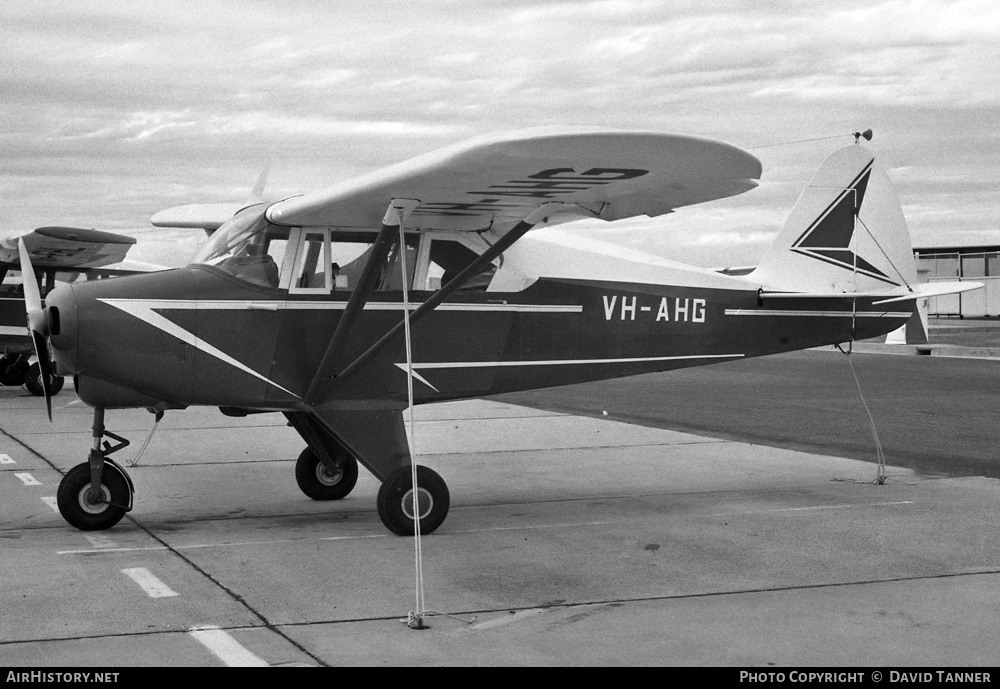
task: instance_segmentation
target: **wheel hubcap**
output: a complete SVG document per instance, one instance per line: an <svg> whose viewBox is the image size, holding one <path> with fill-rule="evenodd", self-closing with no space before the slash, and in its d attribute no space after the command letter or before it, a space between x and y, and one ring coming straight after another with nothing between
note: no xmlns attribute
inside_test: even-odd
<svg viewBox="0 0 1000 689"><path fill-rule="evenodd" d="M344 474L343 469L338 469L332 472L321 462L317 464L316 473L317 480L322 484L326 486L332 486L338 484L342 479Z"/></svg>
<svg viewBox="0 0 1000 689"><path fill-rule="evenodd" d="M109 489L103 483L100 488L100 496L97 502L93 501L90 495L90 490L91 484L89 483L82 488L78 496L78 501L81 508L86 512L90 514L100 514L108 508L111 498Z"/></svg>
<svg viewBox="0 0 1000 689"><path fill-rule="evenodd" d="M426 489L418 487L418 498L417 502L421 520L427 517L430 513L433 507L434 501L432 495ZM402 501L402 509L404 514L410 519L414 519L413 512L413 490L411 489L404 494Z"/></svg>

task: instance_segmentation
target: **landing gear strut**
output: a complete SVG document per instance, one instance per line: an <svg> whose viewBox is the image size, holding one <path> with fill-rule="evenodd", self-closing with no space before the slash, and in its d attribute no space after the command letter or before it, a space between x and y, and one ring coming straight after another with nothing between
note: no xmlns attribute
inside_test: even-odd
<svg viewBox="0 0 1000 689"><path fill-rule="evenodd" d="M125 470L107 456L129 445L129 441L106 430L104 426L104 408L97 407L94 414L93 435L94 443L87 462L73 467L61 481L57 493L57 503L61 514L68 523L81 530L101 530L110 528L119 522L126 513L132 509L133 485ZM107 435L118 443L113 446L102 439Z"/></svg>

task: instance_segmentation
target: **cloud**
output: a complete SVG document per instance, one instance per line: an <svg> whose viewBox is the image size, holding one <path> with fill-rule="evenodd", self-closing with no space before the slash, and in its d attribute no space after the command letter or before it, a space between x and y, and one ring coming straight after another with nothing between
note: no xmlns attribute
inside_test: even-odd
<svg viewBox="0 0 1000 689"><path fill-rule="evenodd" d="M776 144L874 127L876 151L905 171L901 193L915 214L910 226L925 232L946 216L980 229L997 220L998 192L974 181L992 179L997 165L995 118L1000 86L991 71L1000 58L1000 6L992 2L869 1L748 3L733 1L664 3L652 0L544 1L507 0L475 5L458 0L340 4L295 0L279 3L247 3L230 0L160 4L113 0L51 4L11 0L0 28L1 85L5 170L0 176L6 202L0 214L0 229L42 224L141 225L153 211L179 202L223 200L249 186L264 159L275 159L274 192L305 192L483 132L546 124L575 124L696 133L752 147L765 163L764 185L724 211L744 216L746 230L724 224L716 237L733 237L732 232L766 232L787 210L835 140L780 147Z"/></svg>

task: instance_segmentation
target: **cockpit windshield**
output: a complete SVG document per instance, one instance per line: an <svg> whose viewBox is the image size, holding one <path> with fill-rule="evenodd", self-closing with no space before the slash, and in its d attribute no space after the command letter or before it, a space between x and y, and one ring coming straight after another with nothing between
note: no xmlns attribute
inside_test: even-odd
<svg viewBox="0 0 1000 689"><path fill-rule="evenodd" d="M290 228L270 224L264 216L268 203L251 206L242 210L218 229L196 256L193 263L212 266L243 280L266 287L277 288L279 284L279 270L288 242Z"/></svg>

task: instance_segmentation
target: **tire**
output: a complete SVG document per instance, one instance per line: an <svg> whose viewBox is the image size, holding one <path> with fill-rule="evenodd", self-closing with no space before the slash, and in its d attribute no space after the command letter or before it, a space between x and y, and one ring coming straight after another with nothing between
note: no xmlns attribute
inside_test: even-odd
<svg viewBox="0 0 1000 689"><path fill-rule="evenodd" d="M377 498L377 507L380 518L385 526L391 531L399 535L413 535L415 522L413 515L412 478L411 469L408 465L397 470L387 478L380 488ZM450 506L450 496L446 483L436 472L425 466L417 466L418 491L421 495L419 500L421 534L432 534L445 520Z"/></svg>
<svg viewBox="0 0 1000 689"><path fill-rule="evenodd" d="M82 463L72 468L61 481L57 493L57 502L61 515L71 525L83 531L109 529L120 521L127 511L124 506L131 504L131 489L125 477L110 465L106 465L102 475L102 491L105 503L91 504L87 500L91 479L89 463Z"/></svg>
<svg viewBox="0 0 1000 689"><path fill-rule="evenodd" d="M13 355L0 357L0 384L7 386L19 386L25 384L25 378L26 366L20 361L20 357Z"/></svg>
<svg viewBox="0 0 1000 689"><path fill-rule="evenodd" d="M54 376L50 383L50 394L53 396L59 393L63 389L65 382L65 378L61 376Z"/></svg>
<svg viewBox="0 0 1000 689"><path fill-rule="evenodd" d="M347 496L355 487L358 477L358 464L355 458L341 449L335 457L340 465L339 474L332 474L311 448L307 447L300 455L296 463L295 474L297 484L304 494L315 500L339 500Z"/></svg>
<svg viewBox="0 0 1000 689"><path fill-rule="evenodd" d="M34 396L44 396L44 389L42 385L40 366L36 363L31 365L28 369L24 379L24 385ZM57 376L50 376L49 381L49 385L50 395L54 396L61 390L64 384L64 378Z"/></svg>

